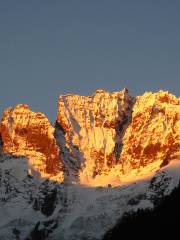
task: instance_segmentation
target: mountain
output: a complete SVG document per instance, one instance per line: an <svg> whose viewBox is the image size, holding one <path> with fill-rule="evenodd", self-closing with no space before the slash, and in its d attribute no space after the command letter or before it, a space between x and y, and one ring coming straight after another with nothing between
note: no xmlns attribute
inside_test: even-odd
<svg viewBox="0 0 180 240"><path fill-rule="evenodd" d="M110 93L103 90L97 90L92 96L66 95L60 96L58 100L58 110L55 124L53 127L44 114L32 112L27 105L19 104L14 108L9 108L4 111L0 126L0 239L20 239L33 240L37 239L88 240L102 239L108 237L113 239L113 229L122 229L121 223L126 219L130 223L131 217L142 209L153 212L157 210L157 206L175 191L178 186L180 178L180 99L165 91L160 91L155 93L147 92L142 96L134 97L130 96L127 88L121 91ZM131 215L128 220L127 215Z"/></svg>
<svg viewBox="0 0 180 240"><path fill-rule="evenodd" d="M85 97L85 96L72 95L62 96L59 97L58 106L58 111L56 123L63 129L61 136L63 135L65 144L63 144L60 137L60 147L63 151L68 152L68 156L74 164L78 161L76 165L77 173L80 183L85 184L90 184L97 176L106 174L115 166L120 162L120 153L122 149L122 138L127 127L131 120L132 108L134 100L128 93L127 88L119 92L109 93L103 90L97 90L94 95ZM67 160L66 168L71 172L71 166L69 166L69 160Z"/></svg>
<svg viewBox="0 0 180 240"><path fill-rule="evenodd" d="M126 238L134 236L134 238L142 236L144 237L148 232L148 237L160 236L161 238L169 236L174 237L174 238L179 235L180 208L179 206L180 196L180 184L175 188L174 188L170 194L165 196L159 201L155 200L154 208L139 209L134 212L130 211L125 213L121 219L117 222L113 228L108 231L103 238L103 240L112 240L119 239L120 236L126 236Z"/></svg>
<svg viewBox="0 0 180 240"><path fill-rule="evenodd" d="M38 174L42 177L46 175L53 176L62 172L62 163L60 160L60 151L55 139L54 134L54 129L49 122L45 115L41 113L35 113L31 111L27 105L20 104L13 108L9 108L4 111L1 123L1 136L3 144L3 152L10 154L14 156L19 155L28 157L29 172L33 172L38 175ZM62 176L63 179L63 173Z"/></svg>

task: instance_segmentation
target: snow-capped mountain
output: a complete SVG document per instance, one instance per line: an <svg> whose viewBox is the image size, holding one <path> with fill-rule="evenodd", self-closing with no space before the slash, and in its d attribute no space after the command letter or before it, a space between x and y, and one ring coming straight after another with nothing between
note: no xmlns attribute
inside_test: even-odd
<svg viewBox="0 0 180 240"><path fill-rule="evenodd" d="M0 158L0 239L31 239L92 240L99 240L128 212L149 208L153 209L155 203L171 193L174 188L178 186L180 178L180 99L167 92L161 91L155 93L147 92L143 95L135 98L130 96L126 88L121 91L110 93L103 90L98 90L91 96L68 95L59 97L56 123L53 128L44 114L32 112L27 105L20 104L14 108L9 108L4 111L0 131L1 135Z"/></svg>

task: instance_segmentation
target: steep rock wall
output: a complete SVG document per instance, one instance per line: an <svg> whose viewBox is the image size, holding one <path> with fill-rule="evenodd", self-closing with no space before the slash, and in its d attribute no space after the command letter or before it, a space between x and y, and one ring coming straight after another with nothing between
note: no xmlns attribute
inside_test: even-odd
<svg viewBox="0 0 180 240"><path fill-rule="evenodd" d="M165 91L160 91L156 93L146 92L143 96L139 96L136 98L136 102L133 108L132 121L127 129L123 138L123 147L121 155L121 161L123 165L124 172L128 172L130 169L143 167L147 165L152 162L156 161L161 160L162 164L163 165L167 164L171 159L176 158L180 148L180 100L173 95Z"/></svg>
<svg viewBox="0 0 180 240"><path fill-rule="evenodd" d="M125 130L131 119L131 113L134 100L128 93L129 90L125 89L121 91L110 93L103 90L97 90L94 95L90 96L68 95L59 97L59 103L57 119L57 123L64 134L64 144L60 144L62 149L66 149L66 153L68 152L70 158L76 162L79 160L81 166L80 175L81 181L85 178L92 178L103 173L108 173L109 170L119 162L121 150L122 150L122 139Z"/></svg>
<svg viewBox="0 0 180 240"><path fill-rule="evenodd" d="M4 111L0 127L3 145L3 151L10 154L15 155L23 155L29 158L29 173L35 172L40 173L41 176L59 175L60 178L63 179L63 169L62 164L60 160L60 151L54 137L54 128L53 128L44 114L38 112L38 113L33 112L29 109L28 105L23 104L19 104L14 108L9 108Z"/></svg>

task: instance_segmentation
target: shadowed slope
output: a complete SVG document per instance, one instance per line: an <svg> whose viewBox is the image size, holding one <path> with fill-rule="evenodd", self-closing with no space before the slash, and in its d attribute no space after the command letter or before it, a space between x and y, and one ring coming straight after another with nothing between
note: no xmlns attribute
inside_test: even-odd
<svg viewBox="0 0 180 240"><path fill-rule="evenodd" d="M171 194L165 197L159 201L155 208L151 209L140 209L136 212L125 213L121 220L117 223L115 227L108 231L102 240L111 240L120 239L125 233L127 238L129 236L138 237L144 235L144 230L150 231L149 234L151 235L161 234L162 237L165 234L171 234L171 236L175 235L179 235L180 210L180 204L179 206L180 198L180 183L179 186L173 190Z"/></svg>

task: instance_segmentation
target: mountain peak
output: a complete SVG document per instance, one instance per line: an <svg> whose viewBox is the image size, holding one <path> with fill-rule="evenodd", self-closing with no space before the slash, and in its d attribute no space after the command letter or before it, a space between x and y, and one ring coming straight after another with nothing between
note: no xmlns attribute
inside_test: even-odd
<svg viewBox="0 0 180 240"><path fill-rule="evenodd" d="M28 105L24 104L19 104L14 108L9 108L4 111L0 129L2 137L3 147L3 151L15 155L24 155L28 157L29 165L43 176L50 174L52 176L61 176L59 181L63 181L63 176L67 175L66 180L78 182L89 185L93 184L97 185L102 184L107 182L107 176L112 176L118 172L118 176L123 179L124 174L129 173L135 169L139 169L145 167L149 164L157 162L157 170L162 165L167 164L176 154L176 150L180 145L180 100L170 93L166 91L161 90L155 93L151 92L145 92L143 96L131 97L127 88L123 90L111 93L101 89L96 90L95 94L91 96L69 95L59 96L57 117L55 130L51 125L46 117L43 113L36 113L31 111Z"/></svg>
<svg viewBox="0 0 180 240"><path fill-rule="evenodd" d="M60 172L62 168L62 165L60 161L60 153L54 137L54 129L49 122L45 115L41 113L32 112L27 104L19 104L14 108L9 108L4 111L0 127L3 144L3 152L14 155L20 155L28 157L28 161L29 167L32 171L36 172L42 176L50 174L56 174Z"/></svg>
<svg viewBox="0 0 180 240"><path fill-rule="evenodd" d="M33 112L26 104L19 104L14 108L9 108L4 111L2 120L0 124L0 198L0 239L62 239L66 240L73 239L102 239L104 234L127 213L141 209L153 208L155 204L171 192L178 185L180 178L180 99L165 91L154 92L147 92L135 98L130 96L127 89L111 93L100 89L93 96L68 95L60 96L58 102L58 109L56 123L54 128L43 113Z"/></svg>

